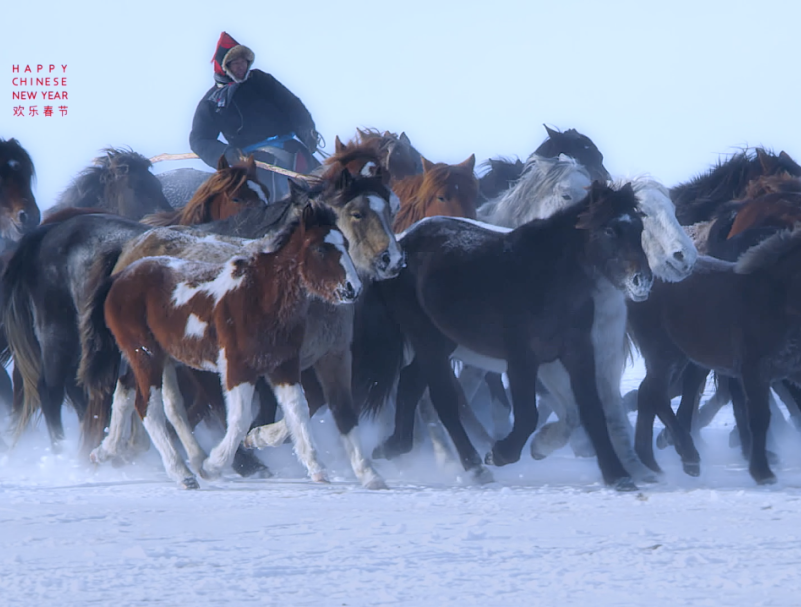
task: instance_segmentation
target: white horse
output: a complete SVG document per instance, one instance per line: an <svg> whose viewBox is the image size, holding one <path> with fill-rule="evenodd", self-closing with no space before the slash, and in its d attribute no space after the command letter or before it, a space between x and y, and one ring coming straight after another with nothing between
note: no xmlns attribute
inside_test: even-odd
<svg viewBox="0 0 801 607"><path fill-rule="evenodd" d="M595 299L595 318L592 335L596 357L596 381L605 412L612 442L621 461L631 474L643 480L654 480L653 473L642 464L634 452L631 437L631 429L620 393L620 384L625 367L626 349L625 341L627 310L623 295L604 282L599 287ZM675 218L675 209L666 187L648 176L614 181L615 188L631 182L644 216L643 247L654 275L665 281L679 281L689 275L697 258L695 246ZM545 402L557 413L559 421L545 425L532 439L531 450L534 458L541 458L567 443L572 433L580 428L579 415L566 370L559 361L540 366L538 377L551 395ZM563 189L538 198L519 196L520 182L496 202L491 202L479 209L479 217L486 222L514 227L535 218L542 218L581 199L581 195L563 196ZM493 371L505 370L502 361L497 366L486 361L465 361Z"/></svg>

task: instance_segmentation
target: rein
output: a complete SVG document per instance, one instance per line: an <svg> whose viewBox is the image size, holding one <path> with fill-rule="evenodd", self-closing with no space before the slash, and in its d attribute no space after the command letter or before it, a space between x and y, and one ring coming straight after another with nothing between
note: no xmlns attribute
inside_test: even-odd
<svg viewBox="0 0 801 607"><path fill-rule="evenodd" d="M317 176L300 173L274 165L260 161L254 161L257 167L287 176L293 178L309 181L318 179ZM198 159L197 154L191 153L169 154L161 154L148 159L153 163L169 160L175 160Z"/></svg>

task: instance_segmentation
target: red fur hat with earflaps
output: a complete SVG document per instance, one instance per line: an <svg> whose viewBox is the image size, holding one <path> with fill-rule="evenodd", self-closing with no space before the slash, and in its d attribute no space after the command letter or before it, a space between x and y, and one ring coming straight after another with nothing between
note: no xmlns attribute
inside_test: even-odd
<svg viewBox="0 0 801 607"><path fill-rule="evenodd" d="M235 78L233 74L228 70L227 65L229 62L242 57L248 61L248 71L254 62L255 56L251 49L238 43L226 32L222 32L217 44L216 50L212 60L214 67L214 73L220 76L226 76L236 82L242 82Z"/></svg>

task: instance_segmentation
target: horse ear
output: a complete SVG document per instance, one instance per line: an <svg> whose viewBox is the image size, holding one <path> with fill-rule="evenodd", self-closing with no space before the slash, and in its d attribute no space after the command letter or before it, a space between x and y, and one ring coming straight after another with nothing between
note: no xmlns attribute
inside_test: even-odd
<svg viewBox="0 0 801 607"><path fill-rule="evenodd" d="M338 135L335 138L335 153L341 153L345 151L346 150L346 146L342 143Z"/></svg>
<svg viewBox="0 0 801 607"><path fill-rule="evenodd" d="M556 136L559 132L554 130L547 126L548 125L543 124L544 128L545 128L548 135L548 136L552 138Z"/></svg>
<svg viewBox="0 0 801 607"><path fill-rule="evenodd" d="M224 170L229 168L230 166L224 154L222 155L221 155L218 161L217 168L218 171Z"/></svg>
<svg viewBox="0 0 801 607"><path fill-rule="evenodd" d="M368 135L367 131L365 131L357 127L357 131L358 135L363 142L364 140Z"/></svg>
<svg viewBox="0 0 801 607"><path fill-rule="evenodd" d="M254 180L257 180L257 167L255 159L253 154L249 154L246 161L247 175L248 177Z"/></svg>
<svg viewBox="0 0 801 607"><path fill-rule="evenodd" d="M410 140L404 131L399 135L398 140L401 143L410 147L411 147L411 143Z"/></svg>
<svg viewBox="0 0 801 607"><path fill-rule="evenodd" d="M767 173L771 170L772 159L768 153L762 148L756 148L757 157L761 165L764 172Z"/></svg>
<svg viewBox="0 0 801 607"><path fill-rule="evenodd" d="M344 168L340 173L338 177L336 182L336 186L338 190L345 190L349 188L353 181L353 177L348 169Z"/></svg>
<svg viewBox="0 0 801 607"><path fill-rule="evenodd" d="M435 165L435 164L431 162L423 156L421 155L422 164L424 173L429 172Z"/></svg>
<svg viewBox="0 0 801 607"><path fill-rule="evenodd" d="M460 164L459 166L473 173L475 166L475 154L471 154L471 156Z"/></svg>

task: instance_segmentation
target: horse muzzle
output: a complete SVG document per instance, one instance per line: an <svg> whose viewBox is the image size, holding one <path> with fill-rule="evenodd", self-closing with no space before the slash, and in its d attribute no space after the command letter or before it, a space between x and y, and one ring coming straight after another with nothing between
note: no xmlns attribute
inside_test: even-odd
<svg viewBox="0 0 801 607"><path fill-rule="evenodd" d="M360 283L355 284L350 281L346 281L344 285L337 289L337 296L340 304L354 303L361 293L362 289L362 284Z"/></svg>
<svg viewBox="0 0 801 607"><path fill-rule="evenodd" d="M397 277L406 264L404 251L398 246L385 250L376 262L377 276L378 280L385 280Z"/></svg>
<svg viewBox="0 0 801 607"><path fill-rule="evenodd" d="M645 301L648 297L653 284L653 275L649 272L636 272L627 278L624 284L626 296L632 301L637 302Z"/></svg>

